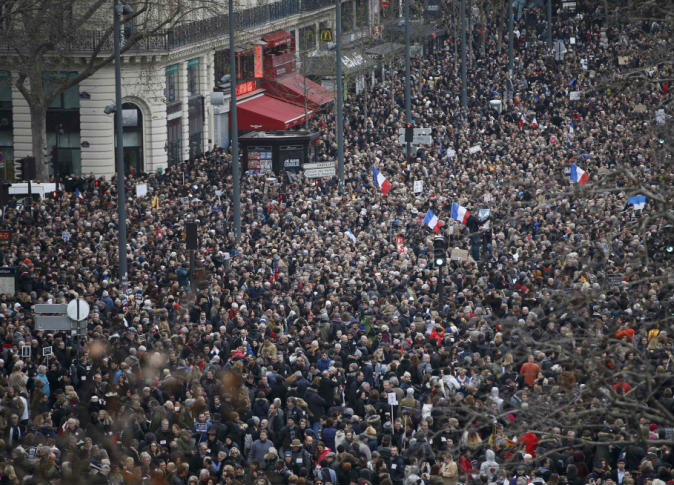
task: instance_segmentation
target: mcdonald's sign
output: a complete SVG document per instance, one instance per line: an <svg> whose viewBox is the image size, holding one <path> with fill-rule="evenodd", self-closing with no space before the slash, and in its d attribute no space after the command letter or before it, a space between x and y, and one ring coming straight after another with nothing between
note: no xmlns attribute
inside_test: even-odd
<svg viewBox="0 0 674 485"><path fill-rule="evenodd" d="M330 42L331 42L333 38L331 29L324 29L320 31L320 37L321 41Z"/></svg>

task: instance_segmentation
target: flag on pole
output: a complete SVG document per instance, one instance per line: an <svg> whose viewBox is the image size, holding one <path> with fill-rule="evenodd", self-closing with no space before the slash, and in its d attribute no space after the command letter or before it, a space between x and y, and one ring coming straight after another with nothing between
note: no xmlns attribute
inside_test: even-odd
<svg viewBox="0 0 674 485"><path fill-rule="evenodd" d="M430 208L424 218L424 224L431 228L434 232L439 233L442 223Z"/></svg>
<svg viewBox="0 0 674 485"><path fill-rule="evenodd" d="M635 210L643 210L645 207L646 201L646 197L643 195L635 195L637 196L633 196L628 200L628 204L632 205Z"/></svg>
<svg viewBox="0 0 674 485"><path fill-rule="evenodd" d="M391 185L389 181L373 166L373 179L375 184L379 186L381 190L383 195L385 195L391 189Z"/></svg>
<svg viewBox="0 0 674 485"><path fill-rule="evenodd" d="M84 198L83 194L82 194L78 188L76 188L76 195L78 199L83 200Z"/></svg>
<svg viewBox="0 0 674 485"><path fill-rule="evenodd" d="M357 238L349 228L348 227L345 234L354 244L357 242Z"/></svg>
<svg viewBox="0 0 674 485"><path fill-rule="evenodd" d="M533 129L536 129L538 126L537 120L535 115L534 115L531 126L532 126Z"/></svg>
<svg viewBox="0 0 674 485"><path fill-rule="evenodd" d="M466 224L467 220L471 213L464 207L456 203L452 203L452 207L451 218L460 221L461 223Z"/></svg>
<svg viewBox="0 0 674 485"><path fill-rule="evenodd" d="M576 165L577 164L571 163L570 177L571 181L579 183L580 185L584 185L589 179L587 172L586 172Z"/></svg>
<svg viewBox="0 0 674 485"><path fill-rule="evenodd" d="M524 113L521 113L520 123L519 121L520 128L522 128L526 122L526 118Z"/></svg>

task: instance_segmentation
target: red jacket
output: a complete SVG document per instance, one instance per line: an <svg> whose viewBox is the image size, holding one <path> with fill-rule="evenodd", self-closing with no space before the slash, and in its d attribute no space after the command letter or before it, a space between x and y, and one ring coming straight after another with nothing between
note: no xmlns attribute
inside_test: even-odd
<svg viewBox="0 0 674 485"><path fill-rule="evenodd" d="M429 340L435 340L437 344L437 345L441 345L444 339L445 332L443 328L441 327L435 326L429 337ZM440 329L440 331L437 330Z"/></svg>

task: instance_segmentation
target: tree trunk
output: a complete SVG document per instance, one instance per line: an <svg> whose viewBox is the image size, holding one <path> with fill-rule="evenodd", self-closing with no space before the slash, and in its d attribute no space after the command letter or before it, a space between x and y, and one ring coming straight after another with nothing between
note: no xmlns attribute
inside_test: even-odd
<svg viewBox="0 0 674 485"><path fill-rule="evenodd" d="M48 181L49 177L47 161L45 158L46 146L46 114L48 103L44 96L42 71L38 69L33 69L26 75L21 75L16 84L17 89L21 92L29 106L31 118L32 154L35 161L35 165L36 179L43 181ZM25 85L28 80L28 86Z"/></svg>
<svg viewBox="0 0 674 485"><path fill-rule="evenodd" d="M35 158L36 174L37 179L44 182L49 180L48 162L45 158L46 138L46 109L43 103L29 103L31 118L32 145L33 157Z"/></svg>

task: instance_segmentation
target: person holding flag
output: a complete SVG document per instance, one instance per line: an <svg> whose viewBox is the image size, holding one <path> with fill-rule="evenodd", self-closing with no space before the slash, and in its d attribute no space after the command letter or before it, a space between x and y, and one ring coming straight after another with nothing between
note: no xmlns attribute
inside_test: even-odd
<svg viewBox="0 0 674 485"><path fill-rule="evenodd" d="M382 175L373 164L373 176L374 184L379 187L383 195L386 195L391 188L391 183L385 178L383 174Z"/></svg>
<svg viewBox="0 0 674 485"><path fill-rule="evenodd" d="M589 179L589 175L582 169L574 163L571 163L570 177L571 181L579 183L582 187Z"/></svg>
<svg viewBox="0 0 674 485"><path fill-rule="evenodd" d="M443 224L433 212L430 208L426 214L423 221L425 225L426 225L436 233L439 233L440 229Z"/></svg>

